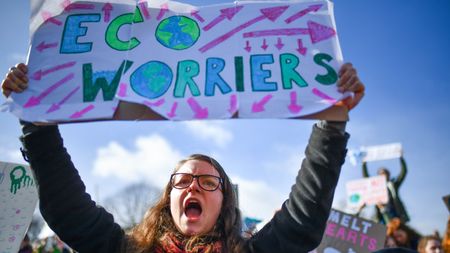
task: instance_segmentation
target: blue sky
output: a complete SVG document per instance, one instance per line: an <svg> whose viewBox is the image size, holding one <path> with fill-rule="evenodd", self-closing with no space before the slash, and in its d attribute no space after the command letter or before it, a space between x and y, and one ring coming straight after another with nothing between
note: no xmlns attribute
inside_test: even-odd
<svg viewBox="0 0 450 253"><path fill-rule="evenodd" d="M448 128L450 124L450 108L448 100L450 96L450 35L448 31L450 26L450 2L446 0L421 1L417 0L344 0L336 0L335 5L335 16L339 38L345 61L353 62L366 86L366 96L360 106L352 111L348 131L351 135L349 149L396 142L402 143L409 172L400 192L412 219L411 225L425 235L437 229L443 234L449 214L442 200L443 195L450 194L448 183L450 178L450 134ZM268 219L287 196L300 164L313 121L283 120L229 120L225 121L187 122L103 122L65 125L60 127L67 147L90 193L100 202L129 183L144 180L158 186L165 182L170 171L178 159L196 152L210 154L218 159L227 170L235 183L239 184L241 206L245 215ZM0 11L0 28L2 35L0 42L0 73L5 73L9 67L26 58L28 42L29 1L5 0ZM18 151L20 130L16 118L8 113L0 113L0 161L21 161ZM352 165L347 161L344 165L336 193L334 207L342 206L345 200L345 182L361 177L361 169ZM372 174L381 165L390 168L393 175L399 172L399 161L391 160L368 164ZM227 1L186 1L193 4L216 3Z"/></svg>

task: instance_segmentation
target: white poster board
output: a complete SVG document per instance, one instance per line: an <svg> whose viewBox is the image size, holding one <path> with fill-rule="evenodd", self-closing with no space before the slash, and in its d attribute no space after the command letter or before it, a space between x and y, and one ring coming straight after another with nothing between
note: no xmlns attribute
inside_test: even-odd
<svg viewBox="0 0 450 253"><path fill-rule="evenodd" d="M56 122L113 119L120 100L142 105L162 119L175 120L245 118L298 118L324 111L351 94L341 94L336 89L337 74L343 60L336 29L331 1L240 1L223 4L198 7L171 1L100 1L32 0L32 17L30 23L32 34L29 56L29 88L21 94L13 94L7 101L10 112L27 121Z"/></svg>
<svg viewBox="0 0 450 253"><path fill-rule="evenodd" d="M360 207L364 204L370 205L377 204L384 204L388 202L388 195L385 176L381 175L372 177L355 180L350 181L346 183L347 203L348 206L353 209L356 209Z"/></svg>
<svg viewBox="0 0 450 253"><path fill-rule="evenodd" d="M29 167L25 165L4 162L0 162L0 248L2 253L17 253L21 242L31 222L33 213L35 209L38 199L37 191L32 173Z"/></svg>
<svg viewBox="0 0 450 253"><path fill-rule="evenodd" d="M402 156L402 147L401 143L390 143L392 144L387 144L374 146L362 147L361 150L362 154L363 152L362 160L366 162L372 161L376 161L393 159L398 158Z"/></svg>

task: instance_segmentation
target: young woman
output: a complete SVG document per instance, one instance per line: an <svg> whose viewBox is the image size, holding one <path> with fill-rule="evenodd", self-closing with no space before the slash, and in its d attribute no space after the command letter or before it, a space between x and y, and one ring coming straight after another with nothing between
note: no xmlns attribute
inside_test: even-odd
<svg viewBox="0 0 450 253"><path fill-rule="evenodd" d="M272 219L258 232L249 238L241 237L241 216L237 207L230 180L224 170L216 160L205 155L193 155L179 162L168 181L162 196L155 206L149 209L142 222L126 234L118 224L114 222L112 215L94 203L85 191L85 187L65 148L57 126L37 126L28 122L22 122L23 128L23 153L33 169L38 187L41 213L49 225L61 239L78 252L132 252L181 253L187 252L222 253L236 252L255 253L310 252L320 243L332 203L334 192L346 153L346 144L349 136L345 131L345 122L320 121L313 128L302 165L288 198ZM344 64L339 73L338 90L343 91L353 91L356 95L343 102L350 109L357 105L363 96L364 88L351 64ZM27 65L19 64L9 70L2 84L3 95L8 96L13 92L21 92L27 88Z"/></svg>

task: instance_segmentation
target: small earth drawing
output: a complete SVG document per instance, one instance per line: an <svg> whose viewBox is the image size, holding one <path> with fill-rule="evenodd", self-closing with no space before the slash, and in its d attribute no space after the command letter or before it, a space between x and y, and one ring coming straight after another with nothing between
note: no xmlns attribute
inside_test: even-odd
<svg viewBox="0 0 450 253"><path fill-rule="evenodd" d="M161 21L156 29L155 34L157 41L165 47L176 50L183 50L189 48L194 45L199 38L200 34L200 29L196 21L190 18L183 16L171 16Z"/></svg>

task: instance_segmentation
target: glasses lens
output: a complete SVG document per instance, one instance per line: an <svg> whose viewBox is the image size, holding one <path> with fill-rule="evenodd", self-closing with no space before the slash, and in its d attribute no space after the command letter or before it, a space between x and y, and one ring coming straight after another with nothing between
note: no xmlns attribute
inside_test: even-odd
<svg viewBox="0 0 450 253"><path fill-rule="evenodd" d="M193 175L189 174L186 174L180 173L178 174L173 174L172 177L172 186L175 188L181 189L189 187L193 180Z"/></svg>
<svg viewBox="0 0 450 253"><path fill-rule="evenodd" d="M218 188L220 184L220 180L218 177L210 175L202 175L198 178L200 186L205 190L209 191L213 191L217 189Z"/></svg>

